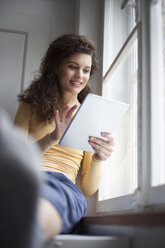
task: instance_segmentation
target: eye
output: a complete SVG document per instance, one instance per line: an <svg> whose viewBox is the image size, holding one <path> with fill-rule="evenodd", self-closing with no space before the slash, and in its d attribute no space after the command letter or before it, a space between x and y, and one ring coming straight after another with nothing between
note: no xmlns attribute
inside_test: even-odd
<svg viewBox="0 0 165 248"><path fill-rule="evenodd" d="M84 73L90 73L90 69L84 69L84 71L83 69Z"/></svg>
<svg viewBox="0 0 165 248"><path fill-rule="evenodd" d="M69 68L75 70L73 69L77 69L77 67L73 65L69 65Z"/></svg>

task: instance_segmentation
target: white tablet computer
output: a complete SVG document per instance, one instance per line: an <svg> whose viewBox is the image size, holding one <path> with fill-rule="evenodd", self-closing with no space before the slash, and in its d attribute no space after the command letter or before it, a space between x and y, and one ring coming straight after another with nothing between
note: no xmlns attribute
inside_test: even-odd
<svg viewBox="0 0 165 248"><path fill-rule="evenodd" d="M89 136L93 136L98 137L103 139L100 133L103 132L108 132L113 133L113 132L117 126L128 109L129 105L128 104L116 101L100 96L89 93L81 105L75 116L74 116L72 120L60 141L60 145L72 148L86 151L91 152L95 152L91 146L88 142Z"/></svg>

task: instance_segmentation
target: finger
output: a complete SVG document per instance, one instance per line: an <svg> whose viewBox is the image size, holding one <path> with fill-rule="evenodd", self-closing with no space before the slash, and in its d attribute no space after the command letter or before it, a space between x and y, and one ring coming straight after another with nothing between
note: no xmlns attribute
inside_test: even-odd
<svg viewBox="0 0 165 248"><path fill-rule="evenodd" d="M112 146L114 146L114 139L111 134L111 133L106 132L102 132L101 134L102 136L107 138L107 143L111 143Z"/></svg>
<svg viewBox="0 0 165 248"><path fill-rule="evenodd" d="M63 109L61 113L61 120L62 122L64 118L67 118L68 119L72 117L73 113L77 107L77 105L75 105L72 107L70 108L67 104Z"/></svg>
<svg viewBox="0 0 165 248"><path fill-rule="evenodd" d="M89 137L89 141L93 143L90 144L96 144L98 148L99 146L101 150L102 148L108 151L112 152L113 150L112 151L113 144L112 146L110 141L106 141L99 138L93 137Z"/></svg>
<svg viewBox="0 0 165 248"><path fill-rule="evenodd" d="M55 116L54 114L56 126L59 122L60 124L60 115L58 110L55 110Z"/></svg>
<svg viewBox="0 0 165 248"><path fill-rule="evenodd" d="M74 106L70 108L66 114L66 118L71 118L74 112L77 108L77 105L74 105Z"/></svg>
<svg viewBox="0 0 165 248"><path fill-rule="evenodd" d="M111 155L113 151L113 149L111 148L107 149L106 147L102 146L100 146L100 144L93 142L89 141L89 143L92 147L97 153L100 152L106 155L106 157L112 156Z"/></svg>
<svg viewBox="0 0 165 248"><path fill-rule="evenodd" d="M67 105L62 109L61 114L61 120L62 122L65 117L70 107Z"/></svg>

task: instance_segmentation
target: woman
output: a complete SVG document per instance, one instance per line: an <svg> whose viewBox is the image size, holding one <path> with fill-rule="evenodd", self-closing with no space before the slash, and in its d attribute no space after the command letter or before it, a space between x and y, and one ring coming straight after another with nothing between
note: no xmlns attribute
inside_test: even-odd
<svg viewBox="0 0 165 248"><path fill-rule="evenodd" d="M39 220L45 232L47 240L57 233L67 233L73 230L76 223L85 215L86 209L86 203L84 195L89 196L95 193L98 189L101 179L102 161L110 157L114 143L113 139L109 133L102 133L103 137L107 138L107 142L95 137L90 137L88 141L95 151L95 153L89 153L78 150L60 146L58 143L75 113L83 100L90 90L87 84L90 77L95 71L97 66L95 50L95 45L92 41L83 36L75 35L63 35L51 43L41 64L39 76L32 82L28 89L18 96L21 103L16 114L15 123L26 130L28 134L32 135L42 150L42 168L44 172L45 180L41 193L41 197L39 205ZM82 164L81 181L81 188L84 194L75 186L78 170Z"/></svg>

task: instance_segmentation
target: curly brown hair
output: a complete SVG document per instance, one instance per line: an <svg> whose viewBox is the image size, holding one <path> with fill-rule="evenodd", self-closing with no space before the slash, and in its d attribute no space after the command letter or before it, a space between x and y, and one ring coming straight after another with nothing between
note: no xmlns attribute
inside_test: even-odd
<svg viewBox="0 0 165 248"><path fill-rule="evenodd" d="M88 39L84 36L71 34L67 34L61 36L55 40L50 44L45 56L42 60L38 74L34 79L30 85L23 93L18 95L19 102L24 102L32 104L36 108L38 116L40 121L44 121L48 120L51 121L54 115L54 110L61 107L61 93L58 80L57 73L59 67L63 62L66 58L76 53L84 53L92 56L92 64L91 69L90 76L96 71L97 67L96 50L95 45L93 41ZM78 99L81 104L86 96L90 91L89 86L86 86L78 95Z"/></svg>

